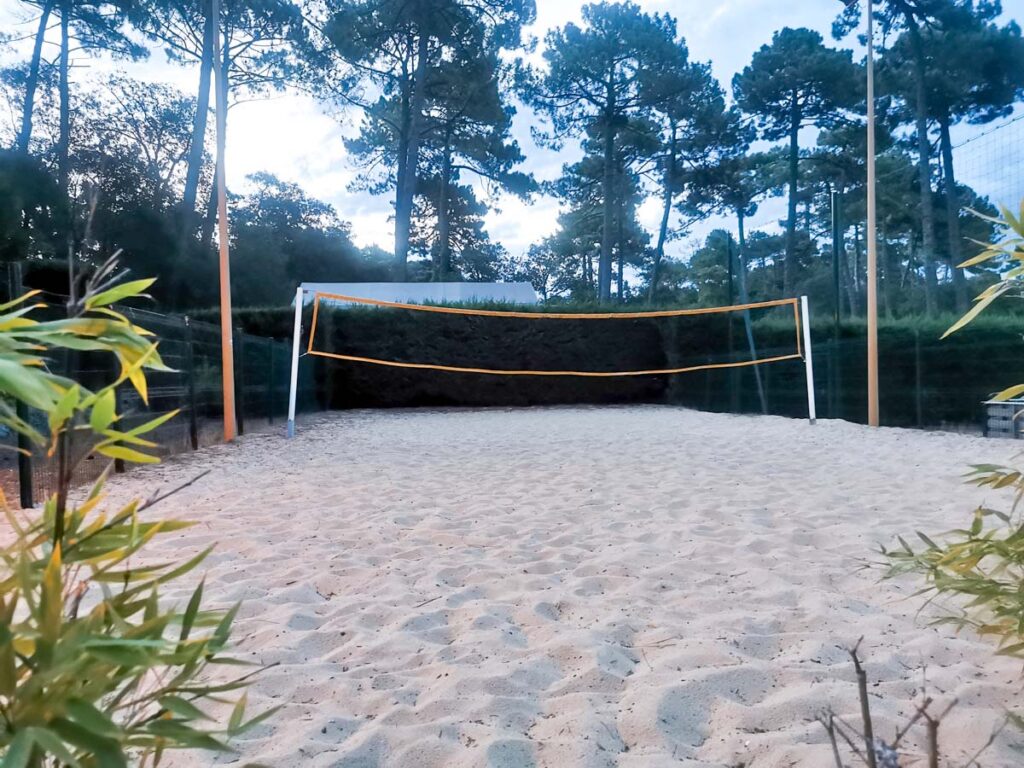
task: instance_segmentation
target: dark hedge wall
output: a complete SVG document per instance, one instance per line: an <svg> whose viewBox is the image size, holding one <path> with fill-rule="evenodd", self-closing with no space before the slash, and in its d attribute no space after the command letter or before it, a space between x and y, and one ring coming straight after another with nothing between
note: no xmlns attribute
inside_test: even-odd
<svg viewBox="0 0 1024 768"><path fill-rule="evenodd" d="M361 309L322 310L315 344L318 349L386 359L478 367L601 370L663 368L741 360L748 355L742 321L736 315L731 326L727 315L611 321L537 321ZM321 371L331 407L512 406L537 404L671 402L713 411L754 413L760 410L754 369L719 370L668 376L598 379L488 376L399 369L327 360ZM1017 317L991 315L943 342L939 337L953 319L884 321L879 332L882 423L901 426L930 426L981 423L981 401L1000 388L1024 381L1024 323ZM866 410L866 332L863 323L844 323L837 339L831 323L814 326L815 379L819 416L863 421ZM803 364L799 360L759 366L771 414L806 416ZM754 334L759 358L791 353L795 347L793 322L787 310L775 310L755 319ZM249 333L280 338L291 336L291 309L243 309L236 312L237 323Z"/></svg>

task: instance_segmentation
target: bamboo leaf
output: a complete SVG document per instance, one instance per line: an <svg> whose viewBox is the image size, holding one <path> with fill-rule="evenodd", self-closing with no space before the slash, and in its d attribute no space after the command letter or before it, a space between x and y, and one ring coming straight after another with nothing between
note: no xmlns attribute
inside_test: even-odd
<svg viewBox="0 0 1024 768"><path fill-rule="evenodd" d="M190 702L178 696L164 696L159 699L158 702L162 708L184 720L210 720L211 718Z"/></svg>
<svg viewBox="0 0 1024 768"><path fill-rule="evenodd" d="M944 333L941 338L944 339L967 325L979 315L999 296L1009 288L1007 288L1002 291L994 292L978 300L976 304Z"/></svg>
<svg viewBox="0 0 1024 768"><path fill-rule="evenodd" d="M30 730L22 730L17 733L12 740L5 755L0 763L0 768L26 768L31 757L34 745L32 739Z"/></svg>
<svg viewBox="0 0 1024 768"><path fill-rule="evenodd" d="M160 461L158 457L147 455L123 446L111 445L98 447L96 451L110 458L119 459L141 464L154 464Z"/></svg>
<svg viewBox="0 0 1024 768"><path fill-rule="evenodd" d="M52 722L52 728L64 741L75 746L94 757L97 768L127 768L127 760L117 742L92 731L81 725L59 717Z"/></svg>
<svg viewBox="0 0 1024 768"><path fill-rule="evenodd" d="M62 739L52 731L42 727L32 727L27 729L31 734L32 740L42 749L62 762L73 768L82 768L81 764L64 743Z"/></svg>
<svg viewBox="0 0 1024 768"><path fill-rule="evenodd" d="M202 598L205 580L201 580L191 597L184 614L179 638L179 642L187 641L200 607Z"/></svg>
<svg viewBox="0 0 1024 768"><path fill-rule="evenodd" d="M105 714L98 709L91 703L82 699L70 699L66 705L68 717L73 721L92 732L104 737L117 738L122 734L121 729Z"/></svg>
<svg viewBox="0 0 1024 768"><path fill-rule="evenodd" d="M230 716L227 730L229 734L233 734L237 733L243 722L247 703L247 695L243 694L238 700L235 705Z"/></svg>
<svg viewBox="0 0 1024 768"><path fill-rule="evenodd" d="M142 279L123 283L90 298L85 302L88 309L107 306L126 299L143 296L145 291L155 283L156 279Z"/></svg>
<svg viewBox="0 0 1024 768"><path fill-rule="evenodd" d="M60 635L63 603L62 590L61 555L61 549L59 541L55 546L48 563L44 571L41 588L40 609L40 635L42 640L51 646L56 643Z"/></svg>
<svg viewBox="0 0 1024 768"><path fill-rule="evenodd" d="M112 388L108 388L99 395L92 409L90 420L90 426L96 432L101 433L113 423L115 417L116 397L114 390Z"/></svg>
<svg viewBox="0 0 1024 768"><path fill-rule="evenodd" d="M998 401L1002 401L1012 399L1024 394L1024 384L1020 384L1008 388L996 394L992 399Z"/></svg>

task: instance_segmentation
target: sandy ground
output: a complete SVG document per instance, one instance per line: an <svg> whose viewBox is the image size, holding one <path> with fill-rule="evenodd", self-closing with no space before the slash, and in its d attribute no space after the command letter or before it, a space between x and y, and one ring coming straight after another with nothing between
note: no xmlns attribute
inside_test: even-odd
<svg viewBox="0 0 1024 768"><path fill-rule="evenodd" d="M878 583L878 572L860 569L880 543L917 528L934 533L962 524L979 501L1001 502L997 494L962 486L959 476L969 462L1010 460L1013 444L954 435L858 427L851 424L705 414L669 407L508 410L355 412L305 420L293 442L266 432L118 478L111 489L115 499L181 483L205 468L212 474L165 503L162 514L201 520L201 525L162 545L175 556L219 541L208 563L207 596L220 605L245 600L237 630L240 656L277 666L263 674L250 693L252 706L284 705L274 719L239 742L240 756L176 756L177 766L256 761L273 766L456 767L830 766L830 749L814 716L829 705L857 720L857 695L846 647L862 637L879 731L889 736L925 689L940 702L960 698L941 731L948 753L965 756L985 743L1006 706L1022 705L1020 665L993 656L989 644L928 627L909 584ZM1017 765L1024 735L1005 731L981 762L987 766Z"/></svg>

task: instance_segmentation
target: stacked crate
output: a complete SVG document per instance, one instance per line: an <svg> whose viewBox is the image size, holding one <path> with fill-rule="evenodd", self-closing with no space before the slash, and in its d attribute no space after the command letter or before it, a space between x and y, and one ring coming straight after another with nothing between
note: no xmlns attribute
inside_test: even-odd
<svg viewBox="0 0 1024 768"><path fill-rule="evenodd" d="M986 408L985 433L986 437L1018 439L1024 434L1024 397L1009 400L1001 401L989 400L984 403Z"/></svg>

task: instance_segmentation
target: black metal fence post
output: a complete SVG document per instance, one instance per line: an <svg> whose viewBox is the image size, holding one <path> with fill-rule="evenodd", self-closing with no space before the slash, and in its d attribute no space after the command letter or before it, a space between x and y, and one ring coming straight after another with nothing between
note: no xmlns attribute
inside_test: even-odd
<svg viewBox="0 0 1024 768"><path fill-rule="evenodd" d="M19 484L19 499L21 507L26 509L34 507L33 467L32 462L32 445L26 436L17 433L17 447L18 451L17 460ZM16 262L9 264L8 272L8 281L9 293L11 300L16 298L24 291L22 269L22 265ZM30 417L29 407L19 400L15 404L16 417L23 421L28 421Z"/></svg>
<svg viewBox="0 0 1024 768"><path fill-rule="evenodd" d="M923 381L922 360L919 329L915 329L915 394L916 414L917 424L918 428L922 428L924 419L923 412L923 398L922 385Z"/></svg>
<svg viewBox="0 0 1024 768"><path fill-rule="evenodd" d="M194 351L194 344L192 326L190 318L186 315L184 319L184 333L186 378L189 400L189 432L190 442L193 450L197 450L199 446L198 421L198 405Z"/></svg>
<svg viewBox="0 0 1024 768"><path fill-rule="evenodd" d="M267 364L266 405L268 424L273 424L274 418L274 353L276 344L274 339L268 337L267 342L268 357Z"/></svg>
<svg viewBox="0 0 1024 768"><path fill-rule="evenodd" d="M123 416L123 400L121 387L116 387L114 390L115 406L115 411L118 415ZM123 474L126 470L124 459L114 459L114 472L117 474Z"/></svg>

